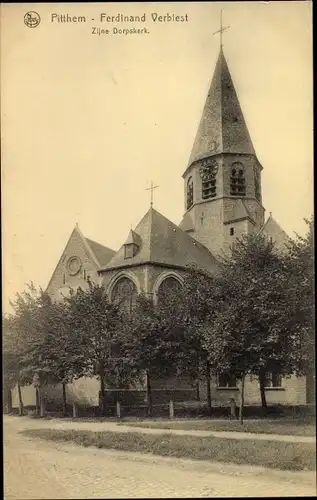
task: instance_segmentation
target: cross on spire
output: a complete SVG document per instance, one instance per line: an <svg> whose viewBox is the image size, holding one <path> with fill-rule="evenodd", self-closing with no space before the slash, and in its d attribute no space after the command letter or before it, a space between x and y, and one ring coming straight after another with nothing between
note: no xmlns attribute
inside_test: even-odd
<svg viewBox="0 0 317 500"><path fill-rule="evenodd" d="M151 185L148 189L147 187L146 190L150 190L151 192L151 200L150 204L152 208L153 206L153 193L154 189L159 187L158 185L154 186L152 181L151 180Z"/></svg>
<svg viewBox="0 0 317 500"><path fill-rule="evenodd" d="M223 45L222 36L223 32L231 26L227 25L229 26L223 26L222 21L222 10L221 8L220 15L220 29L213 33L213 35L218 34L219 32L220 36L220 47L221 49Z"/></svg>

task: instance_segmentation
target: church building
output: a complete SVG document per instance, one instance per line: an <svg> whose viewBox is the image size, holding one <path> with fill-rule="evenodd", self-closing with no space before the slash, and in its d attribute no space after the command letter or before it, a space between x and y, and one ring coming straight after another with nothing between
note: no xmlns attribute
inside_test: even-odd
<svg viewBox="0 0 317 500"><path fill-rule="evenodd" d="M239 101L223 50L221 45L218 58L188 163L184 168L183 176L184 190L184 216L179 226L151 207L134 229L127 231L127 236L121 247L116 251L85 237L77 225L73 230L47 287L47 292L56 300L68 293L69 288L86 287L88 279L105 285L111 300L121 297L127 307L132 307L138 294L146 294L155 298L161 289L173 287L181 289L184 272L192 264L211 273L217 272L219 258L224 254L228 254L234 241L243 234L262 233L272 240L281 251L290 239L271 215L265 221L265 210L262 203L261 176L263 168L257 156ZM268 404L276 403L296 405L308 403L305 377L283 378L273 373L267 376L266 396ZM99 385L98 380L85 378L68 385L68 399L90 405L97 404ZM212 377L211 395L214 404L224 404L231 398L239 399L239 384L231 377ZM153 389L159 391L166 390L173 391L175 400L195 399L196 389L188 380L171 380L154 383ZM259 381L249 379L245 385L245 404L260 405ZM204 382L201 387L201 400L207 396Z"/></svg>

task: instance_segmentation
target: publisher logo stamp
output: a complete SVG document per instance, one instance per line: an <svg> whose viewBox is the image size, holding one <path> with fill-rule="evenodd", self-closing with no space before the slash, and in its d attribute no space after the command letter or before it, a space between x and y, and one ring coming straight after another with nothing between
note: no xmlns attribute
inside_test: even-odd
<svg viewBox="0 0 317 500"><path fill-rule="evenodd" d="M41 19L38 13L34 11L30 11L26 13L24 17L24 22L27 27L32 28L36 28L40 23Z"/></svg>

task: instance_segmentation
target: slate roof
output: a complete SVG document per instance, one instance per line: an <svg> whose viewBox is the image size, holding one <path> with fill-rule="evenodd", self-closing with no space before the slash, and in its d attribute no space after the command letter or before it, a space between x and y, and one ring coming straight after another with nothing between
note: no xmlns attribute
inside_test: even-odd
<svg viewBox="0 0 317 500"><path fill-rule="evenodd" d="M99 243L84 237L89 246L93 252L98 262L100 267L105 266L111 259L116 252L115 251L104 246Z"/></svg>
<svg viewBox="0 0 317 500"><path fill-rule="evenodd" d="M139 250L134 257L127 259L124 258L124 244L105 267L99 270L105 271L116 268L136 265L144 263L150 263L175 266L185 268L191 265L196 265L206 270L215 271L218 269L218 263L215 257L210 253L208 249L198 242L177 226L151 207L134 231L140 238L140 245Z"/></svg>
<svg viewBox="0 0 317 500"><path fill-rule="evenodd" d="M222 48L221 47L213 77L206 100L202 115L190 157L188 167L194 162L202 158L216 154L223 153L241 153L255 155L254 149L237 95L229 70Z"/></svg>
<svg viewBox="0 0 317 500"><path fill-rule="evenodd" d="M275 248L279 250L285 250L287 245L291 242L291 238L287 234L275 220L270 213L269 217L260 230L260 232L269 238L272 238L272 240L275 244Z"/></svg>
<svg viewBox="0 0 317 500"><path fill-rule="evenodd" d="M194 227L192 219L189 212L186 212L180 224L179 225L180 229L181 229L184 231L189 231L187 232L194 231Z"/></svg>
<svg viewBox="0 0 317 500"><path fill-rule="evenodd" d="M139 236L136 232L131 229L129 233L128 237L125 243L125 245L134 244L138 246L142 245L141 244L141 241Z"/></svg>
<svg viewBox="0 0 317 500"><path fill-rule="evenodd" d="M224 224L227 224L236 221L248 218L249 219L254 222L252 217L250 213L243 200L241 198L236 200L230 212L224 216Z"/></svg>

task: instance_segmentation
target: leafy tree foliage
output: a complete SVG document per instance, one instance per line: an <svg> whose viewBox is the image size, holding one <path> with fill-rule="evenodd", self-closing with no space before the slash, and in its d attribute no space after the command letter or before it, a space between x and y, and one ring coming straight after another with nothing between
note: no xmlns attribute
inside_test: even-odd
<svg viewBox="0 0 317 500"><path fill-rule="evenodd" d="M315 364L315 304L314 281L314 220L312 215L310 219L305 219L307 226L307 232L305 236L296 235L296 239L289 244L289 253L285 259L285 265L289 274L288 292L289 294L289 316L288 320L292 327L293 335L293 347L292 351L293 359L294 371L300 375L305 375L309 374L314 370Z"/></svg>
<svg viewBox="0 0 317 500"><path fill-rule="evenodd" d="M266 406L264 383L264 372L278 372L283 375L311 373L314 367L315 354L313 257L314 227L312 218L307 221L308 230L305 237L298 237L289 244L288 251L281 253L261 234L245 236L235 241L231 256L222 260L218 274L213 276L194 268L187 271L182 294L176 291L161 295L153 302L153 297L139 296L135 307L126 312L118 303L109 301L105 287L89 282L86 290L79 289L61 302L55 302L42 290L29 285L24 293L17 296L12 305L15 313L3 318L4 364L5 385L11 388L18 383L20 406L23 412L21 384L31 383L35 374L40 378L40 385L63 383L64 406L66 411L66 384L81 376L96 376L100 379L101 411L106 414L105 386L124 387L146 378L149 413L152 414L152 379L174 375L206 380L208 405L211 409L210 373L232 372L243 384L247 373L259 378L262 406ZM242 389L242 411L244 394Z"/></svg>
<svg viewBox="0 0 317 500"><path fill-rule="evenodd" d="M73 358L73 370L76 375L97 376L100 381L100 391L101 395L100 404L101 413L105 414L106 410L105 387L106 380L113 383L120 374L116 360L112 355L111 351L111 347L117 334L120 329L122 318L118 305L109 301L105 288L101 285L89 282L86 290L79 289L69 297L65 299L68 305L69 318L69 322L72 326L72 341L77 344L76 350L77 354Z"/></svg>

